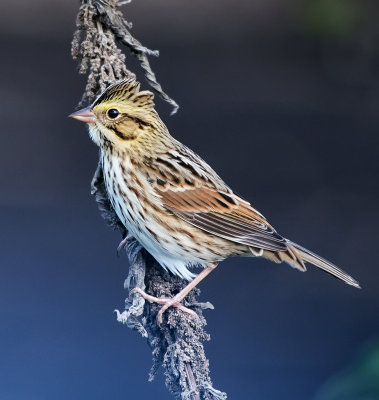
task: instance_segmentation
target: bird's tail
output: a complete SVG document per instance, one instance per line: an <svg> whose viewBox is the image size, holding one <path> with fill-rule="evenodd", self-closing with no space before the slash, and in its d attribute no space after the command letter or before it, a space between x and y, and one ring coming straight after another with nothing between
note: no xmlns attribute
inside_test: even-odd
<svg viewBox="0 0 379 400"><path fill-rule="evenodd" d="M359 284L356 280L332 263L303 247L297 244L287 240L287 249L284 251L278 251L276 252L265 250L260 255L277 263L284 262L301 271L306 271L305 262L311 263L321 269L335 277L341 279L346 283L355 287L360 288ZM256 255L252 250L253 255Z"/></svg>
<svg viewBox="0 0 379 400"><path fill-rule="evenodd" d="M288 245L303 262L308 262L314 265L335 277L342 280L346 283L355 287L360 288L359 283L353 278L341 269L332 263L316 254L305 248L295 243L288 241Z"/></svg>

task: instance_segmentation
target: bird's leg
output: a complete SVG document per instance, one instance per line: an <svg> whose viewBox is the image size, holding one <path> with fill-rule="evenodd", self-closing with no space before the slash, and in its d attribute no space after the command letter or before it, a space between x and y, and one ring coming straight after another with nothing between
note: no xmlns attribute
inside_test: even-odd
<svg viewBox="0 0 379 400"><path fill-rule="evenodd" d="M186 286L176 295L170 299L162 298L158 298L150 295L146 293L139 288L133 289L132 293L138 293L144 297L147 300L151 302L155 302L159 304L163 304L163 306L159 312L157 317L158 325L162 323L163 318L163 314L169 307L173 306L189 314L193 317L198 316L195 312L184 306L180 303L187 294L195 287L216 267L218 263L214 263L213 265L205 268Z"/></svg>
<svg viewBox="0 0 379 400"><path fill-rule="evenodd" d="M187 294L203 280L217 265L216 263L215 265L206 267L185 287L176 295L174 297L164 304L158 314L157 319L159 326L162 322L163 318L163 314L170 306L175 306L181 302ZM195 313L196 317L198 315Z"/></svg>

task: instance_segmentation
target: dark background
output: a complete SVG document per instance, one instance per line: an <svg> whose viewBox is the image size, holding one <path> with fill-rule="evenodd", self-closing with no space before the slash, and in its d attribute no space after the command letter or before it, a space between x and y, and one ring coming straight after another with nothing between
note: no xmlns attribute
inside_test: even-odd
<svg viewBox="0 0 379 400"><path fill-rule="evenodd" d="M203 300L210 300L217 308L206 314L212 339L206 346L215 387L227 391L230 399L328 399L328 389L343 371L354 369L363 347L374 346L379 337L378 208L379 93L378 6L372 1L196 0L136 0L122 9L134 23L134 35L147 46L161 51L161 57L151 61L160 83L182 107L176 116L169 117L170 107L158 100L158 109L173 135L204 157L236 191L253 203L281 233L337 263L361 282L363 290L352 288L311 267L305 275L286 266L253 259L227 259L201 286ZM116 322L113 309L122 308L126 293L122 287L128 265L126 256L116 258L119 236L105 225L89 192L89 184L97 162L97 150L88 137L84 126L66 117L78 104L86 78L79 77L70 55L70 43L79 2L58 0L2 0L0 6L1 90L0 201L1 234L0 325L0 399L169 399L161 377L147 384L151 355L148 346L138 335ZM133 56L127 54L127 64L138 72ZM351 399L364 399L356 393Z"/></svg>

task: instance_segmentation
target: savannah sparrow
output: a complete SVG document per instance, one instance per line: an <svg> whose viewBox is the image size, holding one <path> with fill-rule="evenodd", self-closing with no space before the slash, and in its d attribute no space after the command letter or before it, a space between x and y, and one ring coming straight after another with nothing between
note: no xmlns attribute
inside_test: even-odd
<svg viewBox="0 0 379 400"><path fill-rule="evenodd" d="M192 151L172 137L154 109L153 93L139 90L140 84L131 78L113 83L88 107L69 115L75 119L88 123L90 137L101 148L101 158L106 188L114 210L126 228L166 270L191 282L173 299L158 299L138 290L146 299L164 304L158 315L158 322L162 321L163 312L170 306L175 306L194 315L194 312L179 304L181 300L224 259L230 256L250 256L266 258L277 263L284 262L301 271L307 270L303 262L308 262L358 288L359 283L343 271L325 259L281 236L267 221L264 216L231 190L208 164ZM196 277L188 268L198 265L204 268Z"/></svg>

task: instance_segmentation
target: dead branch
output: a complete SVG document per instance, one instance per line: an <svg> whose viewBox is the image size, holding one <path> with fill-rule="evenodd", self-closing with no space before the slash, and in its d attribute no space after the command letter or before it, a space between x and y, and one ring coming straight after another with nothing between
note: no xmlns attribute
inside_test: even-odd
<svg viewBox="0 0 379 400"><path fill-rule="evenodd" d="M159 367L163 366L166 379L166 385L177 399L186 400L219 400L226 399L226 394L213 388L210 376L209 363L206 357L203 344L209 337L204 328L207 323L201 310L214 308L210 303L200 303L196 300L200 293L199 289L195 289L185 298L184 305L194 309L200 317L195 320L173 307L166 311L163 324L158 326L156 320L160 305L147 303L141 296L131 294L132 289L139 287L155 297L172 297L184 287L187 282L166 272L139 244L133 237L129 236L113 209L108 198L104 184L101 165L99 163L90 187L103 217L109 226L120 231L123 238L127 237L126 252L130 262L129 273L124 286L129 292L123 312L116 311L118 321L137 331L146 338L152 350L153 363L148 380L153 379ZM148 49L130 34L131 24L125 20L118 7L131 1L103 0L82 0L77 19L77 27L72 43L72 57L79 61L79 73L88 75L87 84L79 106L90 104L98 93L116 80L135 75L126 67L125 56L117 46L117 42L126 46L132 55L136 56L150 86L161 98L173 106L173 114L179 107L163 90L149 64L148 56L158 56L158 52Z"/></svg>

